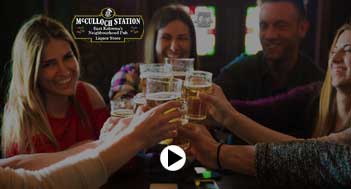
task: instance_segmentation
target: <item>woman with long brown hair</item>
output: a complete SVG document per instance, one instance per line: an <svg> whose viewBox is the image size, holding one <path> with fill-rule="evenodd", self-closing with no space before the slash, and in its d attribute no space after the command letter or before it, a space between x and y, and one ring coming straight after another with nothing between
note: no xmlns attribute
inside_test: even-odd
<svg viewBox="0 0 351 189"><path fill-rule="evenodd" d="M144 44L144 63L163 63L165 58L195 58L195 68L199 68L199 62L197 58L195 29L192 21L189 15L184 10L184 6L176 4L172 4L161 8L157 11L156 11L147 27ZM139 73L139 65L135 63L131 63L123 66L113 77L111 82L111 86L109 94L110 99L117 98L123 96L133 96L140 92L141 92Z"/></svg>

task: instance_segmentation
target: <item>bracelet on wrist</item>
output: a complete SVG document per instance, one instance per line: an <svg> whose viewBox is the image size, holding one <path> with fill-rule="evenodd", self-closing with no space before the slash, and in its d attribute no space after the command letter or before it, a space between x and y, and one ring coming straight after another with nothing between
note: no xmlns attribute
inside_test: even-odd
<svg viewBox="0 0 351 189"><path fill-rule="evenodd" d="M217 165L218 169L222 169L222 167L220 161L220 151L221 147L225 144L224 143L220 143L217 147L217 157L216 155Z"/></svg>

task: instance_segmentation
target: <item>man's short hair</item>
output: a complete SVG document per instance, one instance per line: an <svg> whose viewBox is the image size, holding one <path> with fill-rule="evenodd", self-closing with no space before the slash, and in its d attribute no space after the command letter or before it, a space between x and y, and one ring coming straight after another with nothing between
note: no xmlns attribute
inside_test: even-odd
<svg viewBox="0 0 351 189"><path fill-rule="evenodd" d="M297 9L299 16L301 19L305 19L306 17L306 12L305 7L304 0L257 0L257 4L260 5L264 4L265 3L283 2L287 2L292 4Z"/></svg>

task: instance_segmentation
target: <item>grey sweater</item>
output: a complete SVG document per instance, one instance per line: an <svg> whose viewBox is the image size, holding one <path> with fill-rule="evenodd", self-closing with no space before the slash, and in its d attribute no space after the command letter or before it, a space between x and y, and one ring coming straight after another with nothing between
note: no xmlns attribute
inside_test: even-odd
<svg viewBox="0 0 351 189"><path fill-rule="evenodd" d="M351 188L351 146L346 144L338 144L312 140L304 140L300 141L278 144L256 144L256 163L257 177L260 183L266 187L268 186L290 188Z"/></svg>

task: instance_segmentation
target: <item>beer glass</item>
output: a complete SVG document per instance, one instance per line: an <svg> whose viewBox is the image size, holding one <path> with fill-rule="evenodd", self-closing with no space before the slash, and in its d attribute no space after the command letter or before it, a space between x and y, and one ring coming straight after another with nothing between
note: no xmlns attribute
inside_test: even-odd
<svg viewBox="0 0 351 189"><path fill-rule="evenodd" d="M146 104L151 108L172 100L177 100L182 101L181 97L182 93L182 89L183 81L175 78L169 81L166 81L157 79L147 78L146 81ZM166 139L160 142L160 144L164 144L168 145L171 144L178 145L184 149L186 149L190 146L188 141L179 137L177 137L173 139ZM187 123L187 119L181 118L181 120L177 119L172 120L169 122L180 122L182 125ZM166 113L176 110L174 108L169 110Z"/></svg>
<svg viewBox="0 0 351 189"><path fill-rule="evenodd" d="M173 76L180 79L184 80L186 72L189 72L194 70L194 58L165 58L164 61L167 64L171 64L172 66Z"/></svg>
<svg viewBox="0 0 351 189"><path fill-rule="evenodd" d="M141 93L137 93L133 98L134 108L134 113L138 107L143 105L146 104L146 101L144 93L140 92Z"/></svg>
<svg viewBox="0 0 351 189"><path fill-rule="evenodd" d="M119 98L111 100L110 102L111 112L111 116L114 117L120 117L125 118L133 116L134 112L134 104L132 99L131 98L119 97Z"/></svg>
<svg viewBox="0 0 351 189"><path fill-rule="evenodd" d="M190 120L202 120L206 119L207 115L206 111L207 112L205 103L201 102L199 95L200 92L207 93L211 93L212 89L211 87L212 85L212 73L204 71L192 71L186 73L186 76L184 84L184 94L183 94L187 105L187 109L186 118Z"/></svg>
<svg viewBox="0 0 351 189"><path fill-rule="evenodd" d="M172 79L173 76L172 71L172 67L170 64L154 63L150 63L148 64L139 64L140 76L140 85L144 94L145 94L146 84L146 79L149 78L164 80L168 81Z"/></svg>

